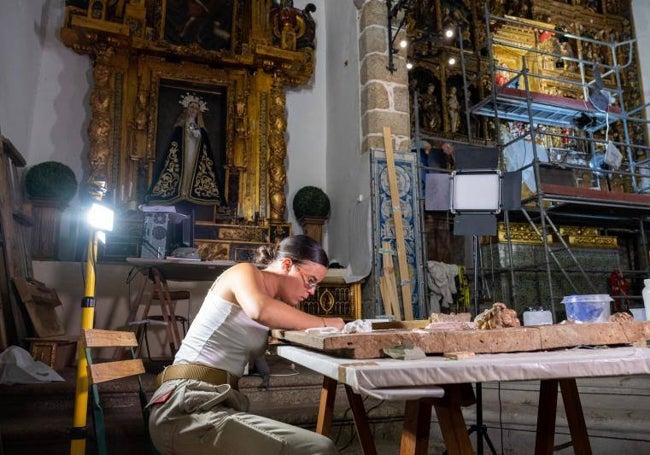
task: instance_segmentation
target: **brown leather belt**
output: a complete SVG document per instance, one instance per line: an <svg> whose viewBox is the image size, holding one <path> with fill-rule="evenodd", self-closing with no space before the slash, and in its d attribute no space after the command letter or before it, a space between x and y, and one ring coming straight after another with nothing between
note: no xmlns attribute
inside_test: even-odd
<svg viewBox="0 0 650 455"><path fill-rule="evenodd" d="M239 378L224 370L196 364L177 364L166 367L156 378L156 387L158 387L164 382L177 379L189 379L202 381L214 385L219 385L228 384L237 390Z"/></svg>

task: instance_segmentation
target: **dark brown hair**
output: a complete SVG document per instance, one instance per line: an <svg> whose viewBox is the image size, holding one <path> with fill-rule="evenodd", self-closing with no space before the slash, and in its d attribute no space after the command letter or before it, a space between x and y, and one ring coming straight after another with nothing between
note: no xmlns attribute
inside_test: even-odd
<svg viewBox="0 0 650 455"><path fill-rule="evenodd" d="M294 263L299 264L308 261L320 264L329 268L329 260L327 255L320 244L310 237L303 235L295 235L284 238L282 241L271 246L262 246L256 251L255 263L267 265L276 260L280 260L284 258L290 258Z"/></svg>

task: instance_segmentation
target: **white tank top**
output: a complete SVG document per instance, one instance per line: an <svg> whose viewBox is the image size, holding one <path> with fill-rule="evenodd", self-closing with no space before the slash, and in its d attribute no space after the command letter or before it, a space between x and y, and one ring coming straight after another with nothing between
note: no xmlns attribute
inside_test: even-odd
<svg viewBox="0 0 650 455"><path fill-rule="evenodd" d="M237 376L241 377L248 362L263 355L267 346L269 329L248 317L241 307L220 297L211 289L208 293L199 311L191 325L174 359L174 364L195 363L225 370Z"/></svg>

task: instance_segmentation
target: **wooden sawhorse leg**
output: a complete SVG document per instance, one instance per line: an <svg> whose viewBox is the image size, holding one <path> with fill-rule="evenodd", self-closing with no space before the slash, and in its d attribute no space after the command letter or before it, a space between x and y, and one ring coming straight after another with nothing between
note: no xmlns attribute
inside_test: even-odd
<svg viewBox="0 0 650 455"><path fill-rule="evenodd" d="M367 417L361 396L353 391L349 386L345 385L346 394L353 414L355 426L362 450L364 455L377 455L377 451ZM323 382L320 399L318 416L317 419L316 432L325 436L331 436L331 431L335 399L338 382L331 378L325 376Z"/></svg>
<svg viewBox="0 0 650 455"><path fill-rule="evenodd" d="M445 392L444 397L433 399L433 404L439 423L439 424L448 455L473 455L473 450L465 421L462 413L461 406L466 400L464 393L465 384L450 384L442 386Z"/></svg>
<svg viewBox="0 0 650 455"><path fill-rule="evenodd" d="M345 388L348 399L353 415L355 426L362 450L364 455L377 455L376 445L375 447L374 437L370 428L363 401L360 395L354 392L350 386L345 385Z"/></svg>
<svg viewBox="0 0 650 455"><path fill-rule="evenodd" d="M542 380L540 386L538 416L535 453L539 455L551 455L554 450L555 422L557 407L557 396L558 384L561 391L574 451L578 455L588 455L592 453L576 382L574 378Z"/></svg>
<svg viewBox="0 0 650 455"><path fill-rule="evenodd" d="M331 432L335 399L338 382L335 380L325 376L323 382L320 398L316 429L316 433L329 437L331 437Z"/></svg>
<svg viewBox="0 0 650 455"><path fill-rule="evenodd" d="M428 452L428 447L432 409L434 402L434 398L421 398L417 400L408 400L405 404L405 411L403 431L401 436L400 451L400 455L412 454L415 455L426 455Z"/></svg>
<svg viewBox="0 0 650 455"><path fill-rule="evenodd" d="M161 274L159 270L152 268L154 288L154 292L158 292L162 316L164 321L167 322L166 331L166 335L170 348L172 357L174 356L182 341L178 328L169 290L166 279Z"/></svg>
<svg viewBox="0 0 650 455"><path fill-rule="evenodd" d="M172 357L174 356L182 341L178 328L169 290L166 280L159 270L154 267L149 267L147 271L145 280L135 300L131 305L127 321L127 325L133 322L137 319L138 311L141 306L145 306L140 319L144 320L148 317L154 294L158 296L160 304L163 321L165 322L165 341L169 346ZM146 292L147 287L151 288L149 293Z"/></svg>

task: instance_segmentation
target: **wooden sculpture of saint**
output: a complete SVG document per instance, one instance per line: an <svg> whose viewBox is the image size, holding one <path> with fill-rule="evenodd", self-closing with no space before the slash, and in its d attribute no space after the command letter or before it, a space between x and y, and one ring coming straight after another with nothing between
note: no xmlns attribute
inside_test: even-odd
<svg viewBox="0 0 650 455"><path fill-rule="evenodd" d="M183 106L183 110L174 124L171 137L163 153L157 158L151 186L146 197L147 203L151 205L159 204L167 205L182 201L203 205L224 206L224 189L217 166L217 161L212 149L203 119L202 113L208 110L206 102L200 97L192 93L186 93L180 97L179 103Z"/></svg>

